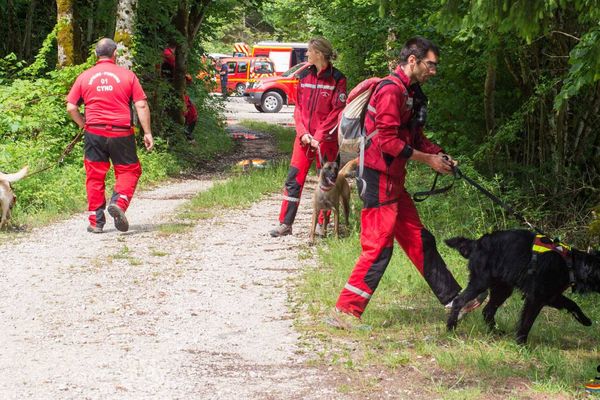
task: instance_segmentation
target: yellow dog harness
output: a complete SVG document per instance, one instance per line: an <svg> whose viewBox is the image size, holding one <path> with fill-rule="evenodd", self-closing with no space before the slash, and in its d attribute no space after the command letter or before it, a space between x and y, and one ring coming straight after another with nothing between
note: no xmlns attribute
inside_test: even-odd
<svg viewBox="0 0 600 400"><path fill-rule="evenodd" d="M575 278L573 268L572 251L572 247L555 239L553 240L546 236L540 234L536 234L532 247L532 255L531 266L528 272L531 274L535 269L537 265L537 255L553 251L559 254L565 260L569 273L570 286L575 285Z"/></svg>

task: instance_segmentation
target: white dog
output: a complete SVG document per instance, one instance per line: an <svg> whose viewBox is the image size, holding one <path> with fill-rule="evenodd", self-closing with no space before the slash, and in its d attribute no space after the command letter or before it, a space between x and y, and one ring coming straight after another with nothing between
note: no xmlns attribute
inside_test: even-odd
<svg viewBox="0 0 600 400"><path fill-rule="evenodd" d="M19 172L12 174L8 174L0 173L0 205L2 212L0 223L0 229L7 223L10 218L10 212L16 201L16 197L13 192L10 183L17 181L25 177L28 171L28 167L24 166Z"/></svg>

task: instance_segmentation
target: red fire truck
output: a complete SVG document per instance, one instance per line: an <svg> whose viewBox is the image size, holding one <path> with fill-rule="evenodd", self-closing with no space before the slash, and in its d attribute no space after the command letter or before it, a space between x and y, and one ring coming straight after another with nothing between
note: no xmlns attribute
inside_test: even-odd
<svg viewBox="0 0 600 400"><path fill-rule="evenodd" d="M258 57L268 57L273 61L276 75L280 75L299 63L304 62L306 58L307 44L305 43L283 42L263 41L255 44L251 49L246 43L234 43L233 57L245 57L249 56Z"/></svg>
<svg viewBox="0 0 600 400"><path fill-rule="evenodd" d="M220 62L227 63L228 69L228 76L227 87L228 91L242 95L249 84L261 78L274 76L274 67L272 62L268 58L262 57L229 57L220 59ZM217 80L216 85L217 89L220 93L220 78L218 73L216 77Z"/></svg>
<svg viewBox="0 0 600 400"><path fill-rule="evenodd" d="M310 64L303 62L294 66L280 76L259 79L249 85L244 94L246 101L253 104L259 112L275 113L280 111L284 104L291 105L295 105L297 99L298 75Z"/></svg>
<svg viewBox="0 0 600 400"><path fill-rule="evenodd" d="M306 60L306 54L308 46L307 43L280 42L264 41L255 44L252 49L252 56L262 56L270 58L273 62L275 67L275 73L279 76L294 66Z"/></svg>

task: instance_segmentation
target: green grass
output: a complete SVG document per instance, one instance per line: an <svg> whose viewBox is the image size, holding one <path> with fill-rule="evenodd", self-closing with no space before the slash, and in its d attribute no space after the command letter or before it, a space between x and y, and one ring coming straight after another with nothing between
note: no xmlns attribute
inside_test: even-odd
<svg viewBox="0 0 600 400"><path fill-rule="evenodd" d="M183 208L182 215L189 218L196 218L199 214L201 216L209 210L217 207L222 208L243 208L247 207L264 196L281 190L288 168L288 162L274 162L261 169L253 169L248 172L239 172L231 177L225 182L216 183L212 188L207 191L200 193L194 198Z"/></svg>
<svg viewBox="0 0 600 400"><path fill-rule="evenodd" d="M190 223L166 223L160 225L158 231L159 231L159 235L163 236L167 236L175 234L180 234L188 232L192 229L194 225Z"/></svg>
<svg viewBox="0 0 600 400"><path fill-rule="evenodd" d="M515 328L523 301L517 293L498 311L497 322L506 335L492 335L487 330L479 311L460 322L456 333L447 333L445 326L446 313L423 279L398 246L377 291L363 317L364 322L374 328L369 332L342 332L329 329L321 323L323 316L332 308L360 253L359 228L359 201L353 192L352 232L348 237L338 240L333 238L323 241L318 249L318 266L305 270L298 295L314 321L301 326L306 333L322 337L349 340L353 343L353 350L341 355L334 346L321 359L323 363L337 365L349 371L356 367L382 369L392 374L395 369L409 364L428 372L431 380L440 372L448 379L437 380L432 389L447 399L484 398L488 395L502 393L505 398L524 395L512 393L511 382L520 382L532 393L541 393L550 397L560 395L568 397L582 395L585 382L597 375L596 366L600 363L597 330L579 325L568 314L545 308L535 323L526 348L514 343ZM442 239L461 234L474 237L491 230L518 226L487 199L462 182L458 182L449 194L434 196L417 206L423 221L437 238L438 248L458 281L464 286L467 281L466 260L442 243ZM429 189L433 175L428 169L411 167L408 185L409 191ZM600 320L600 297L596 295L581 296L568 293L597 324ZM422 360L431 360L435 361L433 368ZM494 181L485 185L493 189Z"/></svg>

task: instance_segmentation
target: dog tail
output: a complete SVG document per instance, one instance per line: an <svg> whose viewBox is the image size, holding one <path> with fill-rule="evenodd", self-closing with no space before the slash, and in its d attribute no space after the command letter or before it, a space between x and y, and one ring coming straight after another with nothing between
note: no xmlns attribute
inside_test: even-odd
<svg viewBox="0 0 600 400"><path fill-rule="evenodd" d="M459 252L463 257L468 259L475 248L477 244L477 241L462 237L453 237L455 238L446 239L445 242L448 246L455 249L459 251Z"/></svg>
<svg viewBox="0 0 600 400"><path fill-rule="evenodd" d="M344 166L338 173L338 175L340 175L346 178L356 177L356 170L358 167L359 158L358 157L356 158L351 160L347 162Z"/></svg>
<svg viewBox="0 0 600 400"><path fill-rule="evenodd" d="M0 173L0 180L2 180L10 182L14 182L19 180L26 176L26 175L28 171L28 166L26 166L16 173L10 174L6 174Z"/></svg>

